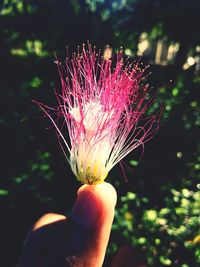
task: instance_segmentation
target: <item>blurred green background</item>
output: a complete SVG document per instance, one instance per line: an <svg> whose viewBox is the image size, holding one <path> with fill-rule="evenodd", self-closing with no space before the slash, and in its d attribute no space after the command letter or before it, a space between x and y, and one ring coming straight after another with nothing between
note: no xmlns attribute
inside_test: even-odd
<svg viewBox="0 0 200 267"><path fill-rule="evenodd" d="M58 75L54 61L55 53L64 60L66 44L72 51L88 40L103 50L108 43L115 50L122 46L125 54L151 65L150 70L152 74L148 77L148 81L158 93L158 100L165 105L163 116L163 124L158 133L145 147L145 153L140 161L141 151L134 151L125 159L127 183L124 178L119 165L110 173L108 181L115 186L118 193L118 201L114 224L105 264L107 266L109 259L117 249L123 245L131 245L145 253L149 266L163 266L196 267L200 265L200 141L200 111L199 107L200 93L200 0L112 0L56 0L2 0L0 4L0 88L0 127L1 145L0 206L0 237L1 251L0 266L15 266L26 234L33 222L48 211L68 214L76 196L76 191L80 184L75 180L58 144L54 130L48 120L44 118L38 107L31 102L33 98L52 106L57 104L53 92L54 88L61 89Z"/></svg>

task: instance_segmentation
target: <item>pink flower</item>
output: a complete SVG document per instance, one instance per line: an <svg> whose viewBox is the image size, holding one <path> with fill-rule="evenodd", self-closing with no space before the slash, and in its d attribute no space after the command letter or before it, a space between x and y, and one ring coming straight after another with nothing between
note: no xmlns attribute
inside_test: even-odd
<svg viewBox="0 0 200 267"><path fill-rule="evenodd" d="M72 59L67 58L65 68L58 61L57 63L62 85L62 95L56 94L58 102L58 108L53 110L56 111L57 119L63 119L63 123L61 127L58 126L58 120L54 120L51 113L51 109L41 103L37 103L53 123L57 131L60 143L73 172L76 176L78 180L85 184L95 184L103 182L110 170L128 154L139 146L143 146L145 142L152 138L158 129L159 121L159 116L153 115L146 117L144 115L154 102L154 99L147 100L149 88L147 84L142 85L143 76L145 69L140 69L138 63L132 64L123 61L122 51L118 52L115 59L111 60L107 57L101 58L89 44L87 51L84 45L81 52L75 53ZM69 135L70 142L66 141L64 129L65 124L67 126Z"/></svg>

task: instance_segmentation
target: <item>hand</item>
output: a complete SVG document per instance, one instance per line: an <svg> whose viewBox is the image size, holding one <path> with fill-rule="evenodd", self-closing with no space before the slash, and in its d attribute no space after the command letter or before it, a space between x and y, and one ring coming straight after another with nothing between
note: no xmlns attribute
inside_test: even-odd
<svg viewBox="0 0 200 267"><path fill-rule="evenodd" d="M97 185L84 185L78 190L77 199L72 209L71 215L68 219L63 215L50 213L43 216L36 222L26 239L18 267L101 267L104 259L114 216L114 210L117 198L115 189L109 183L104 183ZM114 257L110 267L146 267L144 255L129 246L121 248Z"/></svg>
<svg viewBox="0 0 200 267"><path fill-rule="evenodd" d="M66 218L65 216L57 214L47 214L42 217L36 222L28 236L24 246L22 256L19 265L21 267L41 267L50 266L54 267L69 266L99 267L102 266L114 216L114 209L117 197L115 189L109 183L104 183L97 185L84 185L78 190L77 199L72 209L71 218Z"/></svg>

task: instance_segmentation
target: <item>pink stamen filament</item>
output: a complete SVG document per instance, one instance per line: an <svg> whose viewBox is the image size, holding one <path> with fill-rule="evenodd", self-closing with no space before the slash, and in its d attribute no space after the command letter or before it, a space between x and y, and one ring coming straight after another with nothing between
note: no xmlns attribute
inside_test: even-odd
<svg viewBox="0 0 200 267"><path fill-rule="evenodd" d="M66 69L62 67L57 59L57 64L62 86L62 96L56 93L56 97L58 102L58 109L54 109L57 114L57 119L63 118L64 120L61 128L49 112L50 108L40 103L37 103L52 122L57 132L61 147L77 178L84 183L95 183L102 182L111 168L124 158L128 154L141 145L144 151L144 143L151 139L158 129L159 121L160 117L152 116L145 118L144 114L150 108L153 103L153 99L147 100L147 95L149 90L147 85L140 85L145 69L141 70L138 65L139 63L133 64L129 64L127 60L123 62L121 50L117 55L115 70L111 66L112 60L104 61L100 59L100 54L97 54L88 43L88 52L83 45L82 54L78 49L78 54L73 56L72 60L66 59ZM65 124L68 129L70 141L70 146L67 142L61 131ZM65 151L64 146L66 147L68 152Z"/></svg>

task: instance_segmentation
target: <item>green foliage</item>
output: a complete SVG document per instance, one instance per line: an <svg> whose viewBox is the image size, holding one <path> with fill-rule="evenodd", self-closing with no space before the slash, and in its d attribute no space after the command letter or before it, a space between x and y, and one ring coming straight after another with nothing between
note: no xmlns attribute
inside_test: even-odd
<svg viewBox="0 0 200 267"><path fill-rule="evenodd" d="M1 239L4 251L9 251L10 258L4 252L1 259L1 266L14 266L19 256L26 234L35 220L47 211L65 213L72 207L79 184L73 176L58 145L51 124L30 100L36 99L51 106L57 106L53 92L55 87L59 93L60 85L59 78L53 62L55 53L59 58L65 58L65 46L69 44L69 52L74 51L78 45L89 40L99 48L103 49L109 43L115 52L122 45L126 54L132 57L136 57L139 38L143 31L153 41L164 38L170 43L178 42L179 48L174 64L167 66L151 66L151 74L145 79L153 86L152 95L157 94L158 101L163 104L163 113L159 134L146 145L144 155L141 150L135 151L125 159L125 172L128 182L123 179L117 167L110 174L109 181L116 186L119 200L110 244L108 250L112 254L123 244L130 244L143 250L146 254L149 265L157 267L167 266L196 267L200 265L200 231L199 226L200 202L200 148L199 137L200 115L199 99L200 77L193 67L183 71L182 65L186 61L188 54L198 56L195 46L200 44L200 31L199 24L200 4L199 0L165 1L154 0L88 1L73 1L5 0L0 2L0 50L1 84L0 97L1 175L0 179ZM160 108L156 102L149 112L154 112ZM126 168L126 164L132 168Z"/></svg>
<svg viewBox="0 0 200 267"><path fill-rule="evenodd" d="M124 242L140 247L146 252L148 263L151 266L159 266L163 265L174 266L174 264L178 264L178 266L196 266L200 261L199 249L200 239L199 225L200 203L200 192L186 189L188 188L183 188L180 192L175 189L171 189L170 192L166 192L167 195L164 200L164 206L160 209L156 207L149 209L147 205L149 201L148 199L140 198L136 193L129 192L119 200L118 208L116 211L115 222L113 226L113 231L115 234L115 244L120 243L118 237L119 234L124 237Z"/></svg>

